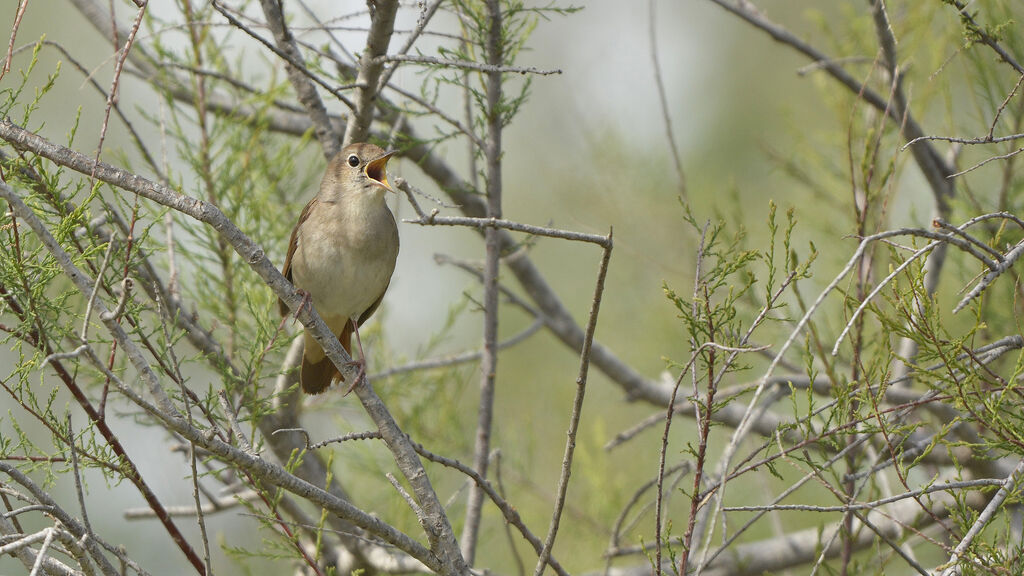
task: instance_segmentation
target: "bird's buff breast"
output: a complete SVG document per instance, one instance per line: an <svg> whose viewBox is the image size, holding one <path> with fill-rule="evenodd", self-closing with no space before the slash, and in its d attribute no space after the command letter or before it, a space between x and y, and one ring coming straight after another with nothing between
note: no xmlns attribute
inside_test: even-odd
<svg viewBox="0 0 1024 576"><path fill-rule="evenodd" d="M313 302L322 315L341 319L358 318L385 292L395 267L398 252L397 229L392 215L382 203L382 210L373 214L362 214L360 218L346 218L342 216L333 223L308 221L300 228L293 269L293 278L297 287L304 289L310 294ZM371 226L370 219L378 219ZM329 210L323 215L330 218Z"/></svg>

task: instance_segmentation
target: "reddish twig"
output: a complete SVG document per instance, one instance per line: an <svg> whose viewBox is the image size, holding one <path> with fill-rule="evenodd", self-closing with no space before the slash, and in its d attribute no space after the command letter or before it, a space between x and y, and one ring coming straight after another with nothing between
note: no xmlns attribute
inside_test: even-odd
<svg viewBox="0 0 1024 576"><path fill-rule="evenodd" d="M18 7L13 24L6 57L2 69L0 69L0 81L9 72L14 51L14 47L18 30L25 12L28 4L28 0L21 0Z"/></svg>

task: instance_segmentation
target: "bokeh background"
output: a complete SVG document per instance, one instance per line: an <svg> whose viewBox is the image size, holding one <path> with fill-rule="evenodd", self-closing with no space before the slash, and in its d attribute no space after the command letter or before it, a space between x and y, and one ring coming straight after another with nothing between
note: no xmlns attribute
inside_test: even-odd
<svg viewBox="0 0 1024 576"><path fill-rule="evenodd" d="M505 134L505 215L512 220L602 234L614 226L615 244L597 338L647 377L658 377L670 359L685 359L690 345L662 286L687 291L692 282L697 234L687 225L655 82L648 2L586 1L578 13L541 19L518 63L561 70L562 74L533 78L530 101ZM842 158L850 112L828 94L838 91L819 73L800 73L807 61L707 1L655 0L656 48L692 211L699 220L722 218L747 229L753 246L764 237L769 200L785 209L796 206L800 240L852 250L850 187L813 188L799 178L799 170L818 171L824 157ZM545 529L558 473L579 358L543 331L500 356L495 437L511 499L537 532ZM436 265L435 254L482 260L483 243L473 231L403 225L400 261L378 324L386 343L370 361L376 370L418 355L455 310L459 312L433 353L456 352L478 346L482 315L469 297L480 292L475 281L452 267ZM623 391L592 370L565 526L555 551L573 573L600 569L611 523L635 487L657 471L657 432L649 432L631 447L608 452L601 447L617 433L659 409L625 402ZM189 568L155 521L123 519L123 510L144 505L132 486L108 484L99 474L86 475L93 527L112 541L125 544L153 575L183 574ZM423 441L448 447L463 461L471 460L478 368L474 364L421 388L401 388L404 379L376 384L391 403L405 406L410 419L433 407L444 423L427 426L443 436ZM42 133L62 143L77 121L75 147L87 153L96 150L104 103L80 73L52 50L42 49L30 86L62 66L55 89L43 98L34 120L46 120ZM44 38L65 45L105 88L111 79L112 53L106 41L63 0L30 3L18 33L17 46ZM191 503L186 459L169 451L166 434L128 417L113 424L141 470L166 505ZM533 248L532 257L578 320L585 320L600 255L594 247L543 239ZM866 3L765 0L758 7L799 35L829 47L844 30L867 17ZM263 537L243 510L237 509L207 518L216 545L214 565L219 574L268 573L268 564L230 559L226 548L260 549ZM382 514L409 514L401 500L379 488L387 457L372 447L338 449L346 481L379 497ZM146 83L126 75L119 96L141 132L159 151L160 131L142 117L164 105ZM931 218L928 193L912 169L900 180L892 211L895 224L924 224ZM325 436L366 428L357 401L350 399L314 403L314 428ZM488 565L509 567L512 561L499 517L488 511L481 540ZM120 123L113 121L104 148L104 159L114 163L138 161ZM323 163L314 141L294 153L310 168L305 189L294 191L298 208L312 193ZM254 80L269 77L268 66L282 67L233 31ZM366 7L362 0L308 2L321 15L350 13ZM530 324L519 311L505 307L501 320L504 338ZM19 409L0 396L0 434L10 434ZM392 162L391 171L436 194L414 166ZM454 165L466 168L465 145L448 143L437 148ZM403 86L415 90L423 75L406 65L394 77ZM462 489L462 483L439 472L439 492L443 500ZM170 20L178 11L172 4L150 3L151 17ZM675 426L673 442L677 448L693 433L691 420ZM398 28L409 28L416 20L412 4L400 14ZM284 238L257 238L272 253L283 251ZM167 47L185 41L181 31L161 35ZM0 573L18 573L20 565L0 557ZM0 0L0 15L13 16L17 1ZM394 204L399 218L414 215L403 199ZM73 502L73 492L61 481L55 486L66 502ZM28 423L28 431L44 445L49 435ZM915 71L926 78L935 63L924 60ZM451 17L442 13L431 26L454 26ZM12 75L27 65L25 52L15 58ZM118 5L121 21L127 25L134 12ZM464 497L452 505L453 518L459 518ZM166 149L170 164L177 162L174 149ZM197 530L182 522L193 539Z"/></svg>

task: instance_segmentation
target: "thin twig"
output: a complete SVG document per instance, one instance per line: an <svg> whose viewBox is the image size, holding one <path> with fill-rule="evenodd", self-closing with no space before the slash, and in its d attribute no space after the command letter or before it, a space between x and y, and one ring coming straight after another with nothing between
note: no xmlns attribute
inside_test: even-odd
<svg viewBox="0 0 1024 576"><path fill-rule="evenodd" d="M546 540L534 572L535 576L542 575L555 540L568 488L576 442L576 436L580 421L590 363L590 353L597 324L598 316L603 295L605 280L612 250L612 232L610 229L601 260L587 324L583 346L581 351L579 372L576 382L577 388L567 433L567 441L563 457L561 474L558 482L556 499Z"/></svg>
<svg viewBox="0 0 1024 576"><path fill-rule="evenodd" d="M658 472L656 479L655 510L655 523L656 555L655 566L656 576L661 576L663 572L662 563L662 541L663 487L669 437L676 396L683 379L699 356L703 348L691 338L690 345L692 349L689 362L681 371L673 386L671 397L668 403L664 429L659 449L659 457ZM703 260L705 252L707 232L710 226L710 220L703 227L697 250L695 268L693 296L691 306L691 313L696 319L699 291L703 275ZM698 424L700 424L700 409L698 401L693 401L693 405ZM696 498L699 492L700 480L696 478L694 482L695 490L693 497ZM685 574L686 561L684 557L680 563ZM691 521L687 530L692 534L693 525ZM693 385L696 390L696 377L694 373ZM705 420L711 415L706 413ZM694 397L697 397L695 389Z"/></svg>
<svg viewBox="0 0 1024 576"><path fill-rule="evenodd" d="M139 5L135 20L130 30L124 46L120 51L116 59L111 86L108 92L108 96L95 157L96 162L100 159L109 123L110 115L113 107L118 103L118 92L122 70L130 52L146 11L147 1L142 0ZM90 178L96 178L92 174Z"/></svg>
<svg viewBox="0 0 1024 576"><path fill-rule="evenodd" d="M986 28L978 25L972 13L967 9L970 2L966 3L960 0L952 0L948 3L955 7L966 29L975 37L995 51L1003 61L1010 65L1019 74L1024 75L1024 66L1017 62L1015 58L999 44L998 40L990 34Z"/></svg>
<svg viewBox="0 0 1024 576"><path fill-rule="evenodd" d="M485 230L499 228L522 232L534 235L591 243L604 247L608 247L608 240L606 236L564 230L537 226L502 219L495 217L482 218L460 217L445 217L437 216L437 209L429 215L419 219L403 219L403 222L424 225L462 226L480 228Z"/></svg>
<svg viewBox="0 0 1024 576"><path fill-rule="evenodd" d="M54 528L48 528L43 531L45 536L39 549L36 553L36 560L30 572L29 576L36 576L38 575L49 548L54 538L56 531Z"/></svg>
<svg viewBox="0 0 1024 576"><path fill-rule="evenodd" d="M167 506L167 513L174 517L197 517L201 514L206 515L227 511L240 505L244 502L261 499L260 494L252 489L222 498L212 499L206 504L195 503L190 505L172 506ZM152 510L145 508L128 508L123 511L122 516L125 520L149 519L154 516Z"/></svg>
<svg viewBox="0 0 1024 576"><path fill-rule="evenodd" d="M194 505L194 509L203 547L206 576L213 576L213 570L205 515L200 496L200 486L195 442L189 442L188 447L189 466L192 484L192 494ZM180 363L174 350L174 343L167 325L166 314L160 314L160 323L165 344L170 361L174 371L174 378L178 383L184 405L184 409L189 426L195 426L192 414L190 396L185 386L185 380L181 372ZM165 308L164 302L158 298L157 305L161 310Z"/></svg>
<svg viewBox="0 0 1024 576"><path fill-rule="evenodd" d="M454 204L449 204L438 198L425 192L419 188L410 184L406 179L399 177L395 177L395 187L404 192L409 200L415 212L422 218L428 217L419 206L415 199L415 195L421 196L444 208L458 208L461 206Z"/></svg>
<svg viewBox="0 0 1024 576"><path fill-rule="evenodd" d="M503 524L509 544L511 553L515 562L517 576L525 576L526 568L517 548L515 542L510 523L505 521ZM492 454L494 462L494 480L499 495L503 498L507 498L505 491L501 473L501 450L495 450Z"/></svg>
<svg viewBox="0 0 1024 576"><path fill-rule="evenodd" d="M424 6L421 1L421 11L418 17L415 28L406 39L397 55L405 55L410 51L425 29L428 24L436 13L443 1L444 0L433 0L429 6ZM389 82L397 67L390 67L385 70L378 81L377 91L380 92Z"/></svg>
<svg viewBox="0 0 1024 576"><path fill-rule="evenodd" d="M539 69L535 67L521 67L484 64L476 62L417 55L392 54L379 56L374 59L375 63L396 62L406 62L426 64L433 66L439 66L484 72L511 73L520 74L551 75L562 74L562 70L556 69L549 70Z"/></svg>
<svg viewBox="0 0 1024 576"><path fill-rule="evenodd" d="M369 432L351 433L339 437L326 440L313 444L308 444L308 450L316 450L327 445L334 443L342 443L350 441L357 441L377 439L382 439L380 432L376 431L367 431Z"/></svg>
<svg viewBox="0 0 1024 576"><path fill-rule="evenodd" d="M641 520L645 512L656 505L656 500L649 503L637 513L635 519L626 526L626 519L632 509L636 506L647 491L658 486L659 474L651 479L646 481L637 488L614 522L608 549L605 554L609 559L624 554L620 541L621 535L630 530ZM666 469L665 476L676 475L677 477L673 485L681 481L694 468L691 460L685 460ZM606 576L608 566L606 565Z"/></svg>
<svg viewBox="0 0 1024 576"><path fill-rule="evenodd" d="M72 419L69 411L66 420L69 441L68 445L71 455L71 459L76 493L82 514L82 520L87 534L93 536L93 530L88 515L81 478L77 450L75 442L75 435L72 426Z"/></svg>
<svg viewBox="0 0 1024 576"><path fill-rule="evenodd" d="M971 172L980 168L994 161L1009 159L1019 154L1024 151L1024 147L1020 147L1008 153L990 157L975 164L961 171L950 174L947 178L953 179Z"/></svg>
<svg viewBox="0 0 1024 576"><path fill-rule="evenodd" d="M939 241L935 241L918 250L898 266L893 269L870 293L866 295L850 317L847 323L837 339L835 344L831 352L833 356L837 356L839 352L839 348L843 341L855 324L860 315L878 293L894 278L902 272L919 258L925 255L939 245Z"/></svg>
<svg viewBox="0 0 1024 576"><path fill-rule="evenodd" d="M523 537L533 548L538 555L542 552L543 544L539 538L530 531L523 521L516 508L510 505L505 499L500 496L491 483L474 469L459 461L433 453L418 443L412 444L419 455L429 460L454 469L471 478L474 482L491 500L502 514L506 521L517 529ZM552 554L547 562L559 576L567 576L569 575Z"/></svg>
<svg viewBox="0 0 1024 576"><path fill-rule="evenodd" d="M933 219L933 226L947 231L969 242L975 246L991 255L997 261L1003 261L1004 257L1002 253L953 225L940 218ZM995 263L990 260L981 260L991 269L995 267Z"/></svg>
<svg viewBox="0 0 1024 576"><path fill-rule="evenodd" d="M230 425L231 430L239 444L240 448L244 451L255 456L258 455L253 449L252 445L245 436L237 419L234 408L232 407L225 390L218 390L217 397L223 413Z"/></svg>
<svg viewBox="0 0 1024 576"><path fill-rule="evenodd" d="M473 466L482 478L486 478L489 460L498 356L499 294L498 276L502 253L500 239L497 228L486 228L484 232L486 260L483 275L483 303L484 311L479 407L475 434ZM486 120L486 135L483 149L485 160L486 186L486 216L496 220L502 217L503 180L502 175L502 106L503 76L499 68L505 61L502 26L503 12L499 0L487 0L485 4L487 29L484 49L486 62L495 68L485 73L484 81L486 92L484 113ZM482 514L483 492L475 483L470 489L467 499L466 516L461 539L462 553L470 567L474 565Z"/></svg>
<svg viewBox="0 0 1024 576"><path fill-rule="evenodd" d="M121 293L114 309L105 313L108 316L101 319L105 320L117 320L122 316L131 297L130 290L133 284L132 280L130 278L124 277L120 283Z"/></svg>
<svg viewBox="0 0 1024 576"><path fill-rule="evenodd" d="M910 147L919 142L926 141L938 141L968 145L979 145L1015 141L1020 139L1024 139L1024 133L1019 133L996 137L990 136L971 138L931 135L921 136L905 143L900 149L902 151Z"/></svg>
<svg viewBox="0 0 1024 576"><path fill-rule="evenodd" d="M0 74L0 81L9 72L14 52L14 47L18 30L25 12L27 8L29 0L21 0L17 9L12 27L11 34L6 55Z"/></svg>
<svg viewBox="0 0 1024 576"><path fill-rule="evenodd" d="M268 24L274 35L277 46L264 39L228 12L217 0L212 0L212 6L232 24L262 44L287 63L286 71L300 102L305 108L323 150L325 157L330 158L340 149L339 139L330 120L324 105L311 81L321 86L349 107L353 107L352 103L336 88L329 85L317 76L308 70L286 26L283 16L280 11L280 3L273 0L260 0Z"/></svg>
<svg viewBox="0 0 1024 576"><path fill-rule="evenodd" d="M723 507L723 511L733 512L740 511L802 511L822 513L848 512L856 510L873 510L887 504L936 492L993 486L1006 486L1006 479L988 479L984 478L965 481L952 481L939 484L932 484L926 487L867 502L858 503L854 502L836 506L826 506L795 504L744 505Z"/></svg>
<svg viewBox="0 0 1024 576"><path fill-rule="evenodd" d="M988 134L988 138L993 138L996 127L1002 114L1010 102L1017 93L1024 82L1024 73L1021 74L1014 86L1001 103L997 109L993 117Z"/></svg>
<svg viewBox="0 0 1024 576"><path fill-rule="evenodd" d="M1009 497L1016 487L1018 478L1024 470L1024 459L1021 459L1008 477L1003 480L1001 487L988 503L965 535L954 549L947 563L949 567L942 572L942 576L958 576L962 570L959 562L964 553L974 540L1001 509L1004 502Z"/></svg>
<svg viewBox="0 0 1024 576"><path fill-rule="evenodd" d="M413 511L417 518L422 523L420 524L428 522L426 515L412 497L391 473L387 472L385 475L386 477L395 489L402 497Z"/></svg>
<svg viewBox="0 0 1024 576"><path fill-rule="evenodd" d="M672 123L666 91L662 77L658 54L657 35L656 0L649 0L648 5L649 16L648 21L648 36L650 44L650 52L655 82L662 114L662 121L665 127L666 137L670 147L671 156L678 176L680 197L685 201L687 197L686 181Z"/></svg>
<svg viewBox="0 0 1024 576"><path fill-rule="evenodd" d="M954 308L952 312L957 313L969 304L972 300L978 296L997 278L1006 271L1011 269L1014 264L1024 253L1024 241L1021 241L1012 249L1005 254L1003 261L1000 262L995 269L986 274L961 300Z"/></svg>

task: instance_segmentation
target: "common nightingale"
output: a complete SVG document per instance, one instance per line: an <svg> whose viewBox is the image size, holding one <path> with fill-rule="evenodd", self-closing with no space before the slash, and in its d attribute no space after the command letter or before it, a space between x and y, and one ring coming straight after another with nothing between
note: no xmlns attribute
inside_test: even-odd
<svg viewBox="0 0 1024 576"><path fill-rule="evenodd" d="M373 144L357 143L345 147L329 163L318 193L304 208L292 233L282 273L299 289L305 291L319 313L345 349L351 355L351 336L370 317L379 306L388 287L394 270L399 249L399 237L396 222L385 201L385 192L393 190L386 177L386 165L392 154ZM328 388L334 380L343 380L342 376L312 336L306 332L300 376L302 390L309 394L319 394ZM283 301L278 301L282 317L290 312Z"/></svg>

